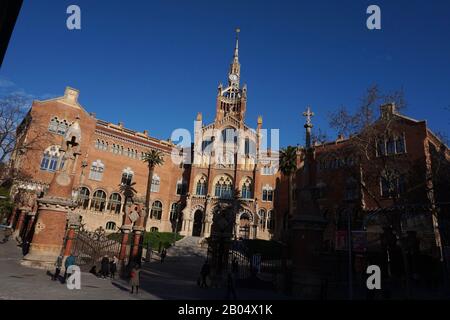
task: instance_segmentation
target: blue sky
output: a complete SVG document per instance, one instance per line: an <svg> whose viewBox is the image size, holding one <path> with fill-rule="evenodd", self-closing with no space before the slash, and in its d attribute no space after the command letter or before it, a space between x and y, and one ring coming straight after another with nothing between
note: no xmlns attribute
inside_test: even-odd
<svg viewBox="0 0 450 320"><path fill-rule="evenodd" d="M417 119L427 119L431 129L450 135L450 82L450 2L446 0L422 1L359 1L355 0L323 1L230 0L226 1L200 0L96 1L88 0L25 0L0 73L0 95L17 90L39 99L61 96L66 85L80 90L80 102L90 112L95 112L98 118L113 122L124 121L126 127L138 130L148 129L152 136L167 139L175 128L192 128L197 112L202 112L205 122L213 121L218 82L225 82L234 47L234 28L241 27L240 44L241 80L248 85L247 124L255 127L258 114L263 116L265 128L280 128L281 146L303 144L304 138L302 113L309 104L316 114L312 122L331 136L335 134L328 126L328 114L343 104L353 109L367 88L376 82L385 91L403 88L409 105L406 114ZM80 5L82 13L82 31L71 31L66 28L66 8L71 4ZM366 28L366 9L371 4L380 5L382 15L382 30L370 31Z"/></svg>

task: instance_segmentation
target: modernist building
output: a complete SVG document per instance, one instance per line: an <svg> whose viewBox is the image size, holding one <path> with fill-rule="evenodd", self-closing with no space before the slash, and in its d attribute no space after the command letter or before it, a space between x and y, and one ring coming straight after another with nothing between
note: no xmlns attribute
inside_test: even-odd
<svg viewBox="0 0 450 320"><path fill-rule="evenodd" d="M160 150L164 155L164 164L156 168L152 181L151 204L147 230L172 231L176 228L181 234L206 237L210 234L213 214L218 202L233 198L235 189L239 190L243 205L237 218L235 232L237 237L271 239L274 223L274 190L278 174L276 157L260 149L262 117L257 118L256 130L244 123L247 106L247 87L240 84L241 76L238 49L238 38L236 44L226 86L220 84L217 93L215 122L204 125L201 113L196 116L195 141L192 147L181 149L168 140L162 140L149 136L148 131L138 132L124 127L123 123L114 124L97 118L80 104L78 90L67 87L64 96L44 101L34 101L30 110L19 130L20 142L36 140L33 147L24 151L17 149L12 158L12 165L22 174L14 189L31 190L31 198L36 198L41 192L45 192L56 170L61 166L60 149L62 137L78 117L82 139L80 146L83 156L76 166L76 176L80 178L75 183L73 194L79 205L76 210L82 217L82 222L87 230L94 230L100 227L111 232L118 230L122 226L125 205L124 189L130 185L135 191L135 199L143 198L146 191L148 167L142 160L145 153L152 149ZM35 210L33 205L17 207L15 220L26 224L27 215L32 215ZM181 161L172 161L173 154L182 154Z"/></svg>

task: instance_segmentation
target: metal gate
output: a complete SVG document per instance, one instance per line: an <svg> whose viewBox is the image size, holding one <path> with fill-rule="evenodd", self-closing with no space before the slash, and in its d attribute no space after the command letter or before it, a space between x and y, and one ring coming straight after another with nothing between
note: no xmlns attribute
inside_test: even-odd
<svg viewBox="0 0 450 320"><path fill-rule="evenodd" d="M93 266L97 266L98 271L100 267L101 260L106 254L110 259L114 256L119 257L120 249L121 245L120 240L120 233L110 235L106 235L104 229L100 228L93 232L82 230L77 231L72 246L71 253L76 259L76 263L82 271L89 271Z"/></svg>

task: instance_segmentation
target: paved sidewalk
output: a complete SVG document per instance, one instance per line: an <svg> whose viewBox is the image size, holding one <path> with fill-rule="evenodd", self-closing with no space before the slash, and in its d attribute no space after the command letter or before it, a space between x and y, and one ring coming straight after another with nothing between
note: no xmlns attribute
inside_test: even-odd
<svg viewBox="0 0 450 320"><path fill-rule="evenodd" d="M100 279L89 273L82 273L81 280L81 290L69 290L66 285L58 281L52 281L47 271L29 268L21 265L22 253L21 249L13 239L8 242L0 245L0 299L53 300L146 300L172 299L187 300L213 300L226 298L226 288L214 288L202 289L197 286L197 279L204 260L204 248L196 249L183 242L175 249L170 250L165 262L161 263L157 255L151 263L144 264L141 273L141 286L138 295L129 293L129 287L127 280L120 280ZM237 287L237 293L238 299L255 299L260 300L287 299L287 297L271 291L246 289ZM3 232L0 231L0 239L3 239Z"/></svg>
<svg viewBox="0 0 450 320"><path fill-rule="evenodd" d="M47 274L47 271L25 267L19 264L22 258L22 252L13 239L6 243L0 243L0 300L97 300L159 299L155 296L143 291L136 295L130 295L128 284L120 281L115 281L100 279L89 273L82 273L81 278L81 290L69 290L66 285L58 281L52 281L51 276ZM3 239L3 232L0 232L0 239Z"/></svg>

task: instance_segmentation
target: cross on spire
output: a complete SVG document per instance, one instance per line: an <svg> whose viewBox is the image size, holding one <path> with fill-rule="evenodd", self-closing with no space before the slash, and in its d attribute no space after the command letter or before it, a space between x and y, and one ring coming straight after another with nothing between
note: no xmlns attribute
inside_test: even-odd
<svg viewBox="0 0 450 320"><path fill-rule="evenodd" d="M314 115L314 113L312 112L310 107L308 106L305 112L303 112L303 116L305 116L306 120L305 127L312 127L312 123L311 119Z"/></svg>

